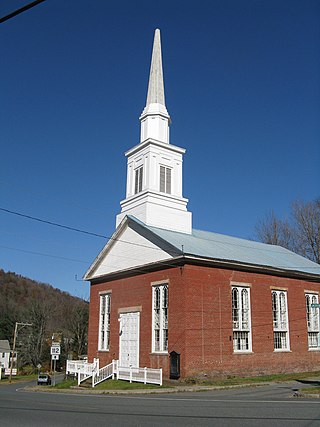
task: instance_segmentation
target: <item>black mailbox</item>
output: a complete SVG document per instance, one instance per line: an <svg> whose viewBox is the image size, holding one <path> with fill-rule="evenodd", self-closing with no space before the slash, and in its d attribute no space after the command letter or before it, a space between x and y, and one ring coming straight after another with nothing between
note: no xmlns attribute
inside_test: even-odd
<svg viewBox="0 0 320 427"><path fill-rule="evenodd" d="M174 351L170 352L170 379L179 379L180 377L180 353L176 352L177 351Z"/></svg>

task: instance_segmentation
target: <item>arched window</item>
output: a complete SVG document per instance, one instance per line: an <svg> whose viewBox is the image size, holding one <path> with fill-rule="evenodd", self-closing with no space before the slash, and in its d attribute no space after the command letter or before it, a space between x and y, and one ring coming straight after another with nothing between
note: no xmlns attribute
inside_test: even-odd
<svg viewBox="0 0 320 427"><path fill-rule="evenodd" d="M111 300L111 294L104 294L100 296L100 309L99 332L99 337L98 350L108 350L110 345L110 322Z"/></svg>
<svg viewBox="0 0 320 427"><path fill-rule="evenodd" d="M288 327L287 304L287 292L283 291L273 290L272 293L272 308L273 318L274 340L274 349L278 351L281 350L289 350L289 340Z"/></svg>
<svg viewBox="0 0 320 427"><path fill-rule="evenodd" d="M235 352L247 352L251 350L251 341L250 308L250 300L249 296L250 288L238 286L232 288L232 310L233 332L233 348Z"/></svg>
<svg viewBox="0 0 320 427"><path fill-rule="evenodd" d="M319 335L320 331L319 322L319 311L318 304L319 298L317 294L308 293L306 296L306 316L308 332L308 348L312 350L312 349L319 350L320 347L319 342Z"/></svg>
<svg viewBox="0 0 320 427"><path fill-rule="evenodd" d="M153 299L152 328L152 352L168 352L168 288L167 284L160 284L162 285L153 286L152 290L153 294Z"/></svg>

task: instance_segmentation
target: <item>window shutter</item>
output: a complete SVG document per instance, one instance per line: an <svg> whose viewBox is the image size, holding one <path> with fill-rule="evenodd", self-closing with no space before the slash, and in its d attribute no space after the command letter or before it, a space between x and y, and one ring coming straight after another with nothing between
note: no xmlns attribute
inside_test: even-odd
<svg viewBox="0 0 320 427"><path fill-rule="evenodd" d="M166 168L166 192L167 194L171 194L171 170L170 168Z"/></svg>
<svg viewBox="0 0 320 427"><path fill-rule="evenodd" d="M171 194L171 169L164 166L160 166L160 192Z"/></svg>
<svg viewBox="0 0 320 427"><path fill-rule="evenodd" d="M138 193L138 189L139 175L139 171L137 168L135 171L135 186L134 193L136 194Z"/></svg>
<svg viewBox="0 0 320 427"><path fill-rule="evenodd" d="M143 167L140 167L135 170L135 183L134 194L136 194L142 191L143 177Z"/></svg>
<svg viewBox="0 0 320 427"><path fill-rule="evenodd" d="M164 166L160 166L160 192L165 192L165 181L166 183L165 176L165 168Z"/></svg>
<svg viewBox="0 0 320 427"><path fill-rule="evenodd" d="M140 168L139 169L139 192L143 191L142 190L143 176L143 167L142 167Z"/></svg>

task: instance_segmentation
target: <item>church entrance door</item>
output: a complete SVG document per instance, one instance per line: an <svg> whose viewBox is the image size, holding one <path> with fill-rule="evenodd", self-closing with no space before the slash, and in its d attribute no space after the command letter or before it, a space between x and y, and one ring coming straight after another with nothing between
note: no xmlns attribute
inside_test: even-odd
<svg viewBox="0 0 320 427"><path fill-rule="evenodd" d="M133 312L129 313L121 313L120 316L119 348L119 365L122 367L139 367L139 336L140 314L139 312Z"/></svg>

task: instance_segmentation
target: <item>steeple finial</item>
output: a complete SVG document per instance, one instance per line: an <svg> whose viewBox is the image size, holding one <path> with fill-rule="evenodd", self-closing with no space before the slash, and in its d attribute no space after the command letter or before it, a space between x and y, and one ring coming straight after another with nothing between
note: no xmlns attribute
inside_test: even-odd
<svg viewBox="0 0 320 427"><path fill-rule="evenodd" d="M161 30L157 29L155 31L151 63L149 81L147 98L146 107L152 103L157 103L161 104L165 107L164 83L163 82L162 57L161 50L160 31Z"/></svg>

